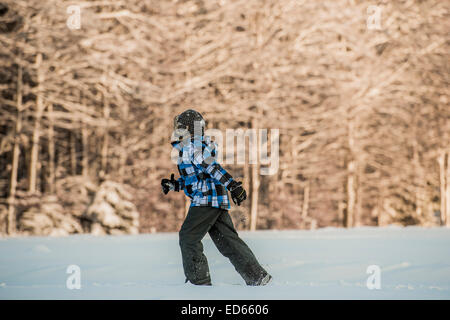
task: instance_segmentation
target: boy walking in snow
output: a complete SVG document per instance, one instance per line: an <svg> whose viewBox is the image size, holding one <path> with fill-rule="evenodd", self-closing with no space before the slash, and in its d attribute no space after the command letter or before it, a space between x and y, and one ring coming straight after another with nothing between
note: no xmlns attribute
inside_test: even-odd
<svg viewBox="0 0 450 320"><path fill-rule="evenodd" d="M205 122L201 114L194 110L189 109L174 118L175 137L179 139L172 142L172 146L178 151L178 170L181 177L175 181L173 173L170 179L162 179L161 183L164 195L171 191L183 191L191 200L190 208L179 233L179 242L181 249L183 265L186 280L196 285L211 285L211 281L207 259L203 252L202 238L208 233L221 254L228 258L245 281L247 285L257 286L267 284L272 278L258 262L251 250L238 235L228 213L230 203L227 190L230 191L231 197L235 204L240 205L247 197L241 182L238 182L215 161L216 154L215 145L209 138L204 136Z"/></svg>

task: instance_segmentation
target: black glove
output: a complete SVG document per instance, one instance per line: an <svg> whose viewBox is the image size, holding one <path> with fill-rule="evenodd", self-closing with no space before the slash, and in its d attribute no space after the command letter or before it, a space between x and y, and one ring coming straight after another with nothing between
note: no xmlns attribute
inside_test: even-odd
<svg viewBox="0 0 450 320"><path fill-rule="evenodd" d="M230 182L227 188L230 191L233 202L239 206L243 201L247 199L247 195L245 190L242 186L242 182L237 182L233 180L234 181Z"/></svg>
<svg viewBox="0 0 450 320"><path fill-rule="evenodd" d="M178 181L174 179L174 175L172 172L171 177L171 179L162 179L161 182L162 189L165 195L166 194L171 190L177 191L179 191L179 183Z"/></svg>

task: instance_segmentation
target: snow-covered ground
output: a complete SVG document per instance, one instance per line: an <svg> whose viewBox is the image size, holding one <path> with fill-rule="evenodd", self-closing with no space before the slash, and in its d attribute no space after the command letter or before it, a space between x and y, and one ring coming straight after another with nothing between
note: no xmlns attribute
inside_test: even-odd
<svg viewBox="0 0 450 320"><path fill-rule="evenodd" d="M247 287L227 259L220 255L208 235L203 240L214 286L210 287L199 287L184 283L183 273L177 233L167 233L130 236L115 236L99 237L81 235L59 238L43 238L37 237L0 239L0 299L433 299L450 299L450 229L440 228L429 229L412 227L405 228L389 227L385 228L359 228L350 230L327 228L314 231L278 231L240 232L241 237L248 243L262 264L274 277L273 283L264 287ZM81 289L68 290L65 280L72 275L66 273L68 265L80 266ZM371 265L377 265L381 268L380 279L381 288L369 290L366 284L369 276L366 269Z"/></svg>

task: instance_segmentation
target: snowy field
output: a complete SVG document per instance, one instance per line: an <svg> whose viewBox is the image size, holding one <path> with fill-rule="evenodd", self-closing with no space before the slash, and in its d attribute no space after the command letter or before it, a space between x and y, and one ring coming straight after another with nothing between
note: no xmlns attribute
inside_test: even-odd
<svg viewBox="0 0 450 320"><path fill-rule="evenodd" d="M214 287L199 287L184 283L177 233L168 233L131 236L115 236L99 237L81 235L59 238L43 238L39 237L0 239L0 299L450 299L450 230L443 228L428 229L412 227L404 228L390 227L386 228L361 228L349 230L329 228L312 231L281 231L239 232L242 237L252 249L262 264L274 277L274 281L266 287L247 287L227 259L221 256L208 236L203 240ZM80 266L81 289L68 290L65 282L69 276L66 272L69 265ZM370 275L366 271L369 265L379 265L381 289L368 290L366 283Z"/></svg>

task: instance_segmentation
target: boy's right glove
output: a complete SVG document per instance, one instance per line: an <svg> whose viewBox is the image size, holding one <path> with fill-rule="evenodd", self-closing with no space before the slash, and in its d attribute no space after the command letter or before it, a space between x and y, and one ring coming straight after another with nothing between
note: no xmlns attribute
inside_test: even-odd
<svg viewBox="0 0 450 320"><path fill-rule="evenodd" d="M172 172L171 177L171 179L162 179L161 182L162 189L165 195L166 194L171 190L177 191L179 191L179 183L178 181L174 179L174 175Z"/></svg>
<svg viewBox="0 0 450 320"><path fill-rule="evenodd" d="M245 189L242 186L242 182L237 182L233 180L234 181L231 181L227 187L230 192L233 202L239 206L247 197Z"/></svg>

